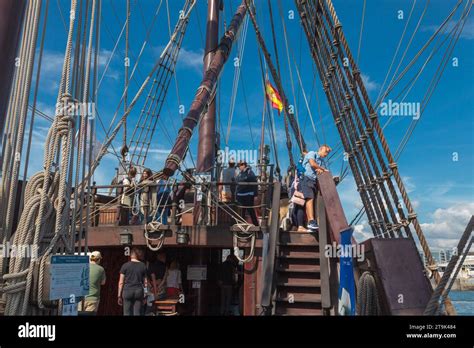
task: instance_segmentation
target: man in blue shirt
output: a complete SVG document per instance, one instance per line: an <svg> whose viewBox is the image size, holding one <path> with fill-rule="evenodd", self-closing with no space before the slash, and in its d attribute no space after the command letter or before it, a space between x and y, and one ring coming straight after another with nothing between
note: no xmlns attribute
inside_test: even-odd
<svg viewBox="0 0 474 348"><path fill-rule="evenodd" d="M318 151L309 151L305 156L302 163L305 170L300 183L300 190L303 194L306 201L305 207L308 223L308 229L313 230L317 230L318 226L314 216L314 203L317 193L317 175L328 171L324 159L331 152L331 148L327 145L321 145Z"/></svg>

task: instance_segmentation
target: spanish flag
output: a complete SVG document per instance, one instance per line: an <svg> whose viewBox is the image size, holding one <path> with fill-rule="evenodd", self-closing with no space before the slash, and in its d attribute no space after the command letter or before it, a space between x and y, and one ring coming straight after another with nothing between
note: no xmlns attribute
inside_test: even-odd
<svg viewBox="0 0 474 348"><path fill-rule="evenodd" d="M277 109L280 114L283 109L283 103L281 98L277 90L273 87L269 81L267 81L266 84L266 95L269 100L272 104L272 107L276 109Z"/></svg>

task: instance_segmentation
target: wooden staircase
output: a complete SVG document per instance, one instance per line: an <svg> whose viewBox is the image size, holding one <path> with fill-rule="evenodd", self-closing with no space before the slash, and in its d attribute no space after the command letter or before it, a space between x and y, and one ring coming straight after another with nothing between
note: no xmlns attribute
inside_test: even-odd
<svg viewBox="0 0 474 348"><path fill-rule="evenodd" d="M319 244L314 234L307 232L301 232L292 231L288 232L280 232L277 250L277 258L275 267L276 273L275 315L322 315L321 294L320 261Z"/></svg>

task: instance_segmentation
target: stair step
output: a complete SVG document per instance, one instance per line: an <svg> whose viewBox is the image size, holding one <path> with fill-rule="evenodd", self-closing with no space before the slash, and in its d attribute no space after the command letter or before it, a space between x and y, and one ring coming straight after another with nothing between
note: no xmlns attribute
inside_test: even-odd
<svg viewBox="0 0 474 348"><path fill-rule="evenodd" d="M281 297L284 298L290 295L296 296L313 295L321 295L321 289L316 287L312 288L302 287L281 287L277 289L277 297Z"/></svg>
<svg viewBox="0 0 474 348"><path fill-rule="evenodd" d="M318 257L319 259L319 246L315 245L281 245L278 249L278 254L283 256L288 255L300 255L303 257L311 258Z"/></svg>
<svg viewBox="0 0 474 348"><path fill-rule="evenodd" d="M316 281L320 281L320 274L315 272L304 272L306 273L298 272L278 272L277 275L277 281L286 282L284 283L295 281L297 282L302 281L307 281L310 283L315 283Z"/></svg>
<svg viewBox="0 0 474 348"><path fill-rule="evenodd" d="M280 236L279 241L281 244L288 243L302 243L306 245L319 245L318 240L316 236L314 234L306 232L280 232Z"/></svg>
<svg viewBox="0 0 474 348"><path fill-rule="evenodd" d="M319 260L320 255L318 251L302 251L288 250L280 250L279 253L278 257L280 258L303 259L317 259Z"/></svg>
<svg viewBox="0 0 474 348"><path fill-rule="evenodd" d="M275 314L278 315L290 315L305 316L303 315L312 316L319 316L323 314L323 312L321 308L308 308L305 306L291 306L291 307L287 305L283 306L278 305L275 310Z"/></svg>
<svg viewBox="0 0 474 348"><path fill-rule="evenodd" d="M321 280L319 279L297 278L291 278L287 279L279 279L277 283L277 286L288 287L297 287L316 288L320 288L321 284Z"/></svg>
<svg viewBox="0 0 474 348"><path fill-rule="evenodd" d="M312 267L319 266L320 262L319 258L291 258L281 257L279 258L278 258L276 263L276 267L292 269L307 269Z"/></svg>
<svg viewBox="0 0 474 348"><path fill-rule="evenodd" d="M291 267L283 267L281 266L276 268L277 272L288 273L320 273L320 266L318 265L288 265Z"/></svg>
<svg viewBox="0 0 474 348"><path fill-rule="evenodd" d="M317 310L317 312L315 313L307 313L291 314L286 314L288 313L281 314L277 313L274 315L283 316L297 316L301 317L305 316L312 317L319 316L323 316L323 314L322 310Z"/></svg>
<svg viewBox="0 0 474 348"><path fill-rule="evenodd" d="M278 245L283 247L287 246L304 247L308 246L317 247L319 250L319 244L308 243L302 242L279 242Z"/></svg>
<svg viewBox="0 0 474 348"><path fill-rule="evenodd" d="M276 301L278 302L291 303L290 301L294 301L293 303L321 303L321 294L307 293L293 293L289 292L285 295L281 295L277 296Z"/></svg>

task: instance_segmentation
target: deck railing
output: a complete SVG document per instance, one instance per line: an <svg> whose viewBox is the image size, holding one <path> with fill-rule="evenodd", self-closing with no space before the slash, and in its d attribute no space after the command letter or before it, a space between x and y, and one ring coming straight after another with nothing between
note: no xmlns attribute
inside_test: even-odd
<svg viewBox="0 0 474 348"><path fill-rule="evenodd" d="M190 185L184 182L175 183L171 186L152 182L134 187L126 185L95 185L91 188L94 195L91 212L91 226L124 226L145 223L145 214L149 222L159 209L169 209L167 216L167 225L173 224L190 226L200 224L204 224L208 226L216 226L220 224L229 225L235 223L235 218L242 215L241 210L245 208L239 204L234 197L231 201L225 202L220 198L219 189L225 185L231 186L231 191L238 186L256 186L258 190L253 207L262 222L262 229L266 225L266 221L271 205L269 200L271 197L266 192L271 191L274 184L269 182L245 183L225 182L214 181ZM157 193L160 188L171 188L168 199L161 200ZM132 206L121 204L123 194L131 196ZM149 202L145 205L139 200L145 189L149 195ZM198 206L202 218L196 221L194 212Z"/></svg>

